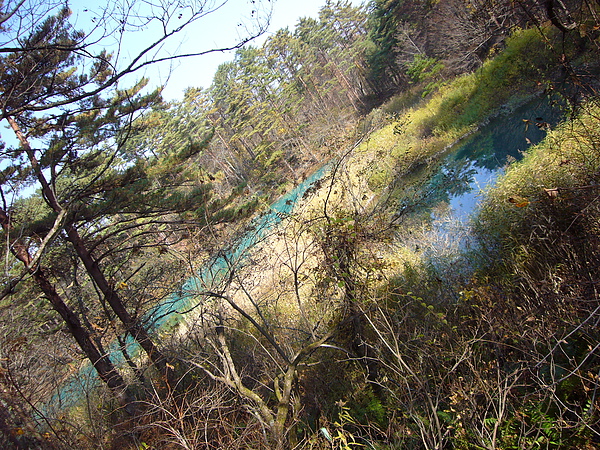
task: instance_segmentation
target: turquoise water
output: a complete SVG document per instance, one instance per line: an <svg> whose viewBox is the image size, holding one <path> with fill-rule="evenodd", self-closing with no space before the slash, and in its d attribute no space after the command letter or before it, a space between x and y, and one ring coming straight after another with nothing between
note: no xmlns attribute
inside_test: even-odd
<svg viewBox="0 0 600 450"><path fill-rule="evenodd" d="M245 232L228 246L221 249L206 262L196 277L188 279L183 285L179 293L172 294L161 304L148 314L146 322L151 324L149 327L150 331L158 331L171 321L178 322L182 312L192 309L195 305L197 295L203 291L217 291L226 279L232 270L238 270L244 267L248 262L249 250L264 238L267 233L280 223L283 219L291 214L298 200L318 181L328 174L332 166L332 162L321 167L295 188L270 206L269 210L251 221Z"/></svg>
<svg viewBox="0 0 600 450"><path fill-rule="evenodd" d="M404 244L421 251L425 261L443 277L450 279L462 279L465 283L477 268L478 261L469 252L478 248L478 242L472 234L470 218L477 211L479 203L484 199L486 190L494 184L510 162L520 160L529 147L541 141L545 136L549 127L553 127L562 119L563 110L546 99L537 99L522 106L509 114L496 117L483 127L467 141L459 144L440 161L437 169L425 184L424 192L428 192L427 201L423 202L424 207L419 216L421 220L430 225L427 232L422 236L404 240Z"/></svg>
<svg viewBox="0 0 600 450"><path fill-rule="evenodd" d="M463 173L471 174L465 180L462 190L459 194L450 196L448 200L454 215L461 219L465 219L475 210L482 193L488 186L492 185L510 161L521 159L525 151L531 146L541 141L545 136L548 128L556 125L562 117L562 109L544 98L535 100L524 105L508 115L502 115L495 118L486 126L470 141L461 146L445 160L444 171L458 164L463 166Z"/></svg>
<svg viewBox="0 0 600 450"><path fill-rule="evenodd" d="M548 128L556 125L562 117L561 107L545 98L538 98L527 103L508 114L498 115L465 142L459 144L453 148L434 166L427 167L423 175L426 179L420 184L418 194L412 197L412 202L401 205L411 213L418 213L424 218L429 214L430 220L442 223L449 220L466 221L475 210L487 187L493 184L509 162L520 160L530 146L539 142L545 137Z"/></svg>
<svg viewBox="0 0 600 450"><path fill-rule="evenodd" d="M238 270L250 263L249 258L249 250L286 217L291 214L298 200L302 198L313 185L327 175L331 169L333 162L322 166L296 187L270 206L269 210L254 219L242 234L230 244L216 252L201 268L196 276L186 280L178 291L173 293L144 316L143 321L154 338L161 333L168 332L178 324L185 320L186 312L193 310L202 299L199 293L218 290L226 280L231 270ZM63 409L75 406L85 398L85 394L91 392L100 385L101 381L91 363L86 362L78 373L72 376L61 386L48 403L38 406L43 416L54 417ZM125 368L126 362L118 343L114 342L109 348L109 354L115 366ZM140 355L141 349L130 335L126 340L126 351L132 358Z"/></svg>
<svg viewBox="0 0 600 450"><path fill-rule="evenodd" d="M496 179L508 162L519 159L530 145L540 141L545 135L544 124L555 125L560 118L560 109L555 107L545 99L539 99L528 103L507 115L501 115L495 118L467 141L450 150L441 160L422 169L423 176L416 190L408 192L402 213L423 218L432 222L434 230L451 239L453 231L447 226L450 218L464 222L476 207L483 190ZM171 294L160 304L146 314L143 319L151 334L156 337L171 330L185 319L185 313L194 309L202 299L201 292L216 291L225 283L231 270L237 270L250 263L248 251L287 216L292 212L296 204L314 184L328 174L332 167L332 163L322 167L294 189L272 204L268 211L253 220L243 233L230 244L217 251L201 268L196 276L186 280L178 291ZM62 409L73 406L83 400L85 394L101 383L92 365L88 363L62 386L49 403L40 408L43 413L52 417ZM119 367L126 367L126 362L116 342L109 349L112 361ZM134 357L142 351L129 336L126 342L128 354Z"/></svg>

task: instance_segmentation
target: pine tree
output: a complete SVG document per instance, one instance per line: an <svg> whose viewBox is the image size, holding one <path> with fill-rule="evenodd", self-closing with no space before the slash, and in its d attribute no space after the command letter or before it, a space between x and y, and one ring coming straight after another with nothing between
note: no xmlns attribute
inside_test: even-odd
<svg viewBox="0 0 600 450"><path fill-rule="evenodd" d="M84 309L93 309L121 323L120 329L131 335L163 375L169 375L166 359L154 341L141 312L129 305L116 275L126 267L123 256L136 250L163 245L158 237L173 224L179 226L187 221L179 214L191 214L191 221L208 220L206 210L222 208L221 202L211 202L211 183L196 183L189 178L189 172L177 170L201 152L211 135L189 129L178 131L190 136L185 144L155 157L143 142L134 152L128 141L149 129L139 118L153 107L158 111L161 107L160 90L146 92L147 80L141 80L128 89L119 88L119 82L127 75L162 58L150 54L183 28L209 13L200 5L189 5L190 17L173 25L177 4L149 9L147 21L161 21L164 33L122 67L105 49L94 54L95 36L73 29L68 8L53 10L52 5L41 4L38 9L21 1L11 13L1 17L5 33L16 33L0 51L0 119L7 122L15 138L1 152L1 223L12 274L15 259L24 266L20 273L8 280L4 296L12 294L25 277L30 277L65 321L69 330L102 377L114 391L122 387L122 380L114 370L99 341L92 342ZM98 296L97 302L75 309L56 284L69 277ZM112 16L109 4L102 22L107 26L134 27L146 19L139 15ZM19 205L36 204L36 216L15 215ZM18 26L28 20L34 28L25 34ZM136 273L136 264L130 264L130 277ZM70 259L59 255L75 255ZM167 59L181 57L171 54Z"/></svg>

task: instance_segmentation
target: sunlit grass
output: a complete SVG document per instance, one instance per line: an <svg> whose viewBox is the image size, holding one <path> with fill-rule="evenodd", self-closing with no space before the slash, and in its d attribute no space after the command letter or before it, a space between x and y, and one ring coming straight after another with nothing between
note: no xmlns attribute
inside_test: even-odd
<svg viewBox="0 0 600 450"><path fill-rule="evenodd" d="M388 123L370 135L356 153L371 154L373 163L365 167L365 174L370 188L380 193L397 178L404 176L420 164L426 164L439 157L456 142L473 132L501 107L510 108L520 103L523 98L543 89L543 83L532 80L548 79L553 68L558 66L548 44L552 36L542 38L536 30L519 30L507 40L506 49L488 61L476 72L461 76L441 87L425 100L409 106L404 95L394 99L373 113L373 117L380 117L383 113L388 115Z"/></svg>
<svg viewBox="0 0 600 450"><path fill-rule="evenodd" d="M600 105L595 102L586 105L582 113L575 119L564 123L547 134L546 139L528 151L522 161L512 164L489 192L482 208L479 219L486 221L487 226L504 227L512 221L522 221L535 212L537 205L553 202L557 205L568 201L576 190L594 182L600 170Z"/></svg>

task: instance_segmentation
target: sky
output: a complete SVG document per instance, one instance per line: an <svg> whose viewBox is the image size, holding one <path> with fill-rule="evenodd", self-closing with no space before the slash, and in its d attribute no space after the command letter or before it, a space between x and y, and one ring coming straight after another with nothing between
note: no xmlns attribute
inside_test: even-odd
<svg viewBox="0 0 600 450"><path fill-rule="evenodd" d="M204 0L217 5L224 3L215 11L189 26L184 34L174 37L171 44L177 43L177 49L173 46L166 51L194 52L231 46L247 33L252 24L253 18L264 16L270 12L271 18L267 32L252 42L251 45L261 45L267 38L278 30L287 27L293 29L300 17L318 17L318 12L327 0L227 0ZM218 65L234 59L234 52L219 52L191 58L184 58L175 63L152 66L144 72L134 74L136 78L147 76L154 85L164 85L163 97L167 100L175 100L182 99L184 90L189 87L209 87ZM127 34L126 46L123 51L126 60L128 55L133 55L146 44L156 37L157 30L148 30ZM88 0L73 0L70 5L78 25L84 28L91 25L90 20L93 14L93 8ZM363 0L351 0L352 5L362 5ZM133 80L127 79L127 83L132 84ZM105 47L107 41L102 41Z"/></svg>
<svg viewBox="0 0 600 450"><path fill-rule="evenodd" d="M224 3L217 11L206 16L189 27L185 35L175 37L174 41L179 45L178 50L186 52L229 46L236 42L246 29L239 22L250 24L252 17L252 10L261 4L264 12L271 12L271 20L267 31L250 45L261 45L267 38L278 30L287 27L293 29L300 17L318 17L318 13L327 0L170 0L166 0L167 4L194 2L206 2L218 5ZM144 72L138 72L123 81L121 87L129 87L138 79L144 76L148 77L154 85L164 85L163 98L168 101L183 99L184 90L189 87L209 88L214 74L220 64L234 59L234 52L212 54L191 58L185 58L173 65L153 66ZM88 30L97 25L97 21L93 21L95 8L99 9L107 4L106 0L70 0L69 4L76 29ZM150 28L145 31L127 34L122 51L125 61L158 36ZM18 145L12 133L2 131L0 140L10 145ZM102 48L110 49L110 37L101 41L96 51ZM350 0L356 6L363 4L364 0ZM112 43L117 42L117 38L113 36ZM133 1L123 0L124 3Z"/></svg>
<svg viewBox="0 0 600 450"><path fill-rule="evenodd" d="M217 67L223 62L230 61L235 57L233 52L226 53L216 53L199 57L187 61L183 60L172 72L171 77L164 92L166 98L182 98L184 89L189 86L198 87L209 87ZM275 0L273 3L270 24L266 33L255 40L250 44L255 45L261 45L269 35L282 28L288 27L293 28L300 17L318 17L318 11L325 4L325 0ZM237 23L241 17L235 11L242 11L241 4L248 3L247 0L231 0L227 6L234 10L233 14L227 14L228 17L221 16L212 23L217 26L208 30L198 30L201 36L214 47L220 46L222 42L231 42L231 37L237 35ZM193 39L188 37L188 42ZM211 18L206 19L212 22Z"/></svg>

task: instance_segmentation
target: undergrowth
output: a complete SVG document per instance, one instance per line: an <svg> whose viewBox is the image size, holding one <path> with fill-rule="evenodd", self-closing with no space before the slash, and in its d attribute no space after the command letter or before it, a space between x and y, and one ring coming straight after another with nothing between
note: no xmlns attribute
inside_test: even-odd
<svg viewBox="0 0 600 450"><path fill-rule="evenodd" d="M387 370L389 398L388 409L399 408L403 413L394 424L408 435L421 435L420 446L438 448L448 445L458 449L523 449L596 449L600 438L600 405L596 393L600 384L600 336L596 326L600 322L599 271L600 263L600 106L596 100L582 105L577 115L551 132L544 141L530 150L521 162L513 164L490 191L473 224L478 245L449 264L439 266L438 256L410 262L381 296L387 300L371 320ZM455 277L473 258L483 262L469 279Z"/></svg>

